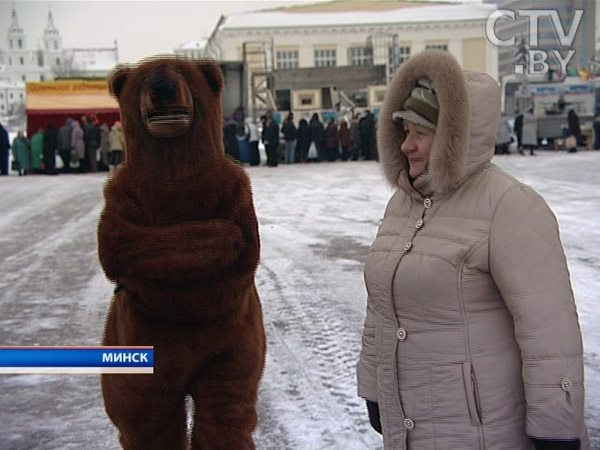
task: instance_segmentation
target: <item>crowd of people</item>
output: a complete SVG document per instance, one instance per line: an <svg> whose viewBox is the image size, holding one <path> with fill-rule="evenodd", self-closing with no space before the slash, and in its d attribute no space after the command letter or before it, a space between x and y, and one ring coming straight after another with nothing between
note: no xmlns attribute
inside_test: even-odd
<svg viewBox="0 0 600 450"><path fill-rule="evenodd" d="M269 111L257 123L249 117L243 121L231 119L225 125L223 131L225 152L232 159L255 166L260 165L259 141L264 145L266 156L266 166L275 167L281 162L285 164L327 161L378 160L376 141L376 119L369 109L362 114L356 112L349 121L342 117L337 124L333 117L329 117L325 125L317 112L309 118L302 118L295 124L294 115L291 111L279 126L273 113Z"/></svg>
<svg viewBox="0 0 600 450"><path fill-rule="evenodd" d="M125 149L125 141L120 122L115 121L110 129L106 123L101 124L95 114L81 116L81 122L72 118L67 118L64 125L57 129L54 125L50 124L46 128L41 128L30 138L26 136L23 130L18 130L17 134L11 143L6 129L0 125L1 156L1 175L8 175L11 168L21 176L29 174L39 174L56 175L60 173L83 173L103 171L112 171L119 167L122 162L122 156ZM9 168L10 151L12 151L12 167Z"/></svg>
<svg viewBox="0 0 600 450"><path fill-rule="evenodd" d="M540 147L540 140L538 137L538 122L532 106L524 112L517 111L514 120L508 116L502 116L497 132L495 146L495 154L510 154L510 144L515 142L518 153L525 156L526 152L535 157L535 149ZM577 113L572 105L565 105L567 109L567 123L561 131L561 137L564 149L569 153L576 153L578 149L584 147L588 144L582 133L579 117ZM600 150L600 114L595 117L592 128L593 136L592 148L595 150Z"/></svg>

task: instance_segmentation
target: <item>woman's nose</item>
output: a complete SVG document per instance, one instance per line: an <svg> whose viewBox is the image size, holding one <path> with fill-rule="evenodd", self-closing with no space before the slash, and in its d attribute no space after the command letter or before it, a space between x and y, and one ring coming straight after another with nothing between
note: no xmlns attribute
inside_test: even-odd
<svg viewBox="0 0 600 450"><path fill-rule="evenodd" d="M401 145L401 150L403 153L407 153L413 151L415 147L413 139L412 140L410 136L407 136Z"/></svg>

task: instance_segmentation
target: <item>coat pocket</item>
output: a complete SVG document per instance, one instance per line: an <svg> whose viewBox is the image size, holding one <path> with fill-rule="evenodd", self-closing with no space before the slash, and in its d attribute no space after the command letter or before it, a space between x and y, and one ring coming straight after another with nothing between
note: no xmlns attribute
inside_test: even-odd
<svg viewBox="0 0 600 450"><path fill-rule="evenodd" d="M472 424L475 426L481 426L482 424L480 409L479 397L477 384L475 374L471 364L472 363L466 362L462 363L463 373L463 377L468 408Z"/></svg>

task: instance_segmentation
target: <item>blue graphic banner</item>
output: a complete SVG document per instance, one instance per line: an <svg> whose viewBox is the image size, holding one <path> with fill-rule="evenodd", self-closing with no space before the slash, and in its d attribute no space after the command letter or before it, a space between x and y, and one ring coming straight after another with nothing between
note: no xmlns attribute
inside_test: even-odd
<svg viewBox="0 0 600 450"><path fill-rule="evenodd" d="M153 373L154 357L153 347L45 347L37 346L25 347L15 346L13 347L0 347L0 373Z"/></svg>

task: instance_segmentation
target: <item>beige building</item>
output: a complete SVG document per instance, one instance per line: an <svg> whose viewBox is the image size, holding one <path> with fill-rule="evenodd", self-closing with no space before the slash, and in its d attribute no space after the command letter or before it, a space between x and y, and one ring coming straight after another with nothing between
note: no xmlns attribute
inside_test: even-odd
<svg viewBox="0 0 600 450"><path fill-rule="evenodd" d="M386 82L391 78L401 63L413 55L427 48L436 48L450 51L464 68L485 71L498 80L498 48L486 42L485 23L495 5L389 1L335 1L312 5L238 13L222 17L204 46L204 56L223 61L243 61L247 63L249 106L256 108L270 107L277 94L268 88L274 78L273 73L296 69L364 66L384 66L385 74L382 86L365 86L368 107L377 107L381 101ZM291 109L323 109L320 99L322 91L313 88L314 101L311 105L307 98L311 93L298 85L289 86ZM326 86L335 88L336 80L323 80Z"/></svg>

